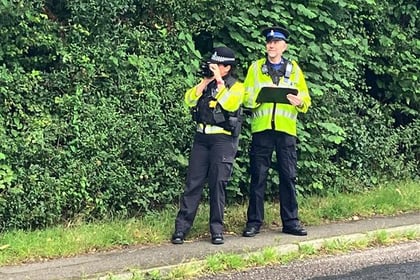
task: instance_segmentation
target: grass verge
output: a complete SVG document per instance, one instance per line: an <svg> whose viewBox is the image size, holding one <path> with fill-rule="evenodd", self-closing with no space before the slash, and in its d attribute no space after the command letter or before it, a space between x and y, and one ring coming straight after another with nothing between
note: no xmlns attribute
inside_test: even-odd
<svg viewBox="0 0 420 280"><path fill-rule="evenodd" d="M173 226L177 209L174 205L158 213L151 214L137 219L119 220L97 223L73 225L68 227L62 226L28 232L22 231L13 231L2 233L0 237L0 265L8 265L61 257L65 257L135 245L148 245L159 244L167 242L173 230ZM338 221L360 219L376 215L392 215L420 210L420 182L401 182L383 186L374 190L356 194L338 194L333 196L300 198L300 218L305 225L314 225ZM226 207L225 228L228 233L235 234L240 234L246 220L246 205L230 205ZM201 204L192 230L188 239L208 237L208 205ZM279 205L275 203L266 203L266 227L279 227Z"/></svg>
<svg viewBox="0 0 420 280"><path fill-rule="evenodd" d="M170 270L154 270L144 271L134 270L128 274L120 275L109 275L99 278L103 280L162 280L193 279L207 275L223 275L223 273L236 272L247 270L256 267L279 265L286 265L294 261L302 261L310 258L336 255L371 248L382 246L389 246L395 244L420 240L420 229L410 231L388 232L384 230L375 231L367 234L361 238L330 238L319 244L315 241L308 241L299 243L295 245L295 250L288 249L283 251L280 247L267 247L256 252L252 252L245 254L235 254L219 253L209 256L203 261L192 262L181 264Z"/></svg>

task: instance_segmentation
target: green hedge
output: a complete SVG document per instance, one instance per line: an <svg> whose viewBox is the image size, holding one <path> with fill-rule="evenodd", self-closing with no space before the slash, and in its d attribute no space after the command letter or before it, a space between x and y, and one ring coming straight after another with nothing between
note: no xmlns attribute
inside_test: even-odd
<svg viewBox="0 0 420 280"><path fill-rule="evenodd" d="M299 116L299 193L304 195L357 190L376 186L378 182L418 176L419 150L419 30L418 3L414 1L292 1L287 3L264 0L251 2L247 1L136 1L132 0L102 1L0 1L0 113L0 230L40 228L77 219L86 220L107 218L114 215L129 217L176 203L183 187L193 128L190 116L183 103L183 92L197 82L196 69L213 44L227 44L236 51L240 62L237 72L242 80L249 64L264 54L264 42L259 33L260 28L269 24L287 25L293 35L286 56L297 60L305 73L314 104L308 114ZM228 187L229 201L240 201L248 196L248 154L250 134L248 119L242 135L233 178ZM267 199L276 199L278 178L275 172L271 171Z"/></svg>

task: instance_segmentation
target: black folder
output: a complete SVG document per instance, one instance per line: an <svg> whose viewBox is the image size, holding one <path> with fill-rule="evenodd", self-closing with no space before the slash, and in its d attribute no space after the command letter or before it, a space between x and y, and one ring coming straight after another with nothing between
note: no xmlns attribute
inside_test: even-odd
<svg viewBox="0 0 420 280"><path fill-rule="evenodd" d="M279 103L290 104L290 103L286 97L287 94L292 94L296 95L298 94L298 90L294 88L278 87L262 87L257 97L256 102L259 103Z"/></svg>

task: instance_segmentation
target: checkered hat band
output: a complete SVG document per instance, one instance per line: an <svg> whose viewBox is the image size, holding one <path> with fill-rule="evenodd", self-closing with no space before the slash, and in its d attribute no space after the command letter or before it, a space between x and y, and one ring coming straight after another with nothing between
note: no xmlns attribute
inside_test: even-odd
<svg viewBox="0 0 420 280"><path fill-rule="evenodd" d="M235 60L235 58L225 57L217 55L217 53L214 53L211 58L212 60L217 61L222 63L225 62L234 62Z"/></svg>
<svg viewBox="0 0 420 280"><path fill-rule="evenodd" d="M267 38L271 38L271 37L283 39L286 39L285 35L282 33L277 31L271 30L272 31L267 34Z"/></svg>

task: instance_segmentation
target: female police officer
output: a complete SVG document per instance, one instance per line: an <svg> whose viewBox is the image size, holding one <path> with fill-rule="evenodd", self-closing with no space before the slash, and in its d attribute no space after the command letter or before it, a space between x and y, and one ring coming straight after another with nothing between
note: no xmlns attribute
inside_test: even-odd
<svg viewBox="0 0 420 280"><path fill-rule="evenodd" d="M184 192L181 199L180 208L175 221L175 230L170 241L174 244L182 244L194 221L206 179L209 187L210 217L209 224L211 236L211 243L216 244L224 244L223 223L225 200L225 189L232 172L233 164L238 144L238 137L241 125L240 114L244 91L243 84L235 79L231 73L236 62L234 53L229 47L216 47L207 66L210 73L204 73L203 80L185 93L185 104L191 108L193 119L198 124L193 142Z"/></svg>

